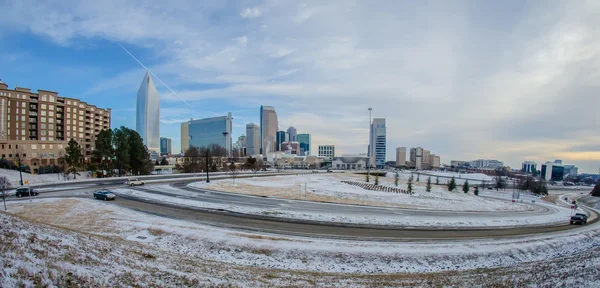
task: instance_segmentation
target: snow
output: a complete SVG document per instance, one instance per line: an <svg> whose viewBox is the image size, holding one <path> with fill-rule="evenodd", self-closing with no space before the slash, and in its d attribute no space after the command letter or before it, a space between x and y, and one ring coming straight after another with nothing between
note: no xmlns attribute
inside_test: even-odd
<svg viewBox="0 0 600 288"><path fill-rule="evenodd" d="M571 210L540 202L535 206L520 204L510 204L537 208L541 206L550 209L551 214L529 214L525 216L517 213L506 214L457 216L452 217L435 215L427 216L411 216L410 211L390 209L389 214L379 215L359 215L333 211L327 213L321 212L291 210L285 206L269 209L227 204L220 204L202 201L195 193L164 185L152 188L158 190L181 195L176 197L139 191L134 189L113 189L112 193L123 194L139 198L158 201L171 204L208 209L222 209L233 212L256 215L268 216L289 219L296 219L339 223L381 225L413 227L495 227L537 225L556 223L567 223L569 219ZM292 207L294 202L289 202Z"/></svg>
<svg viewBox="0 0 600 288"><path fill-rule="evenodd" d="M449 192L444 185L432 185L432 192L426 192L424 176L419 182L413 182L413 195L366 190L359 187L343 183L342 180L357 181L364 181L364 176L354 174L342 173L338 174L324 173L293 176L282 176L236 179L234 187L232 180L214 180L207 184L203 182L191 183L191 187L255 195L295 199L352 204L398 207L418 209L426 209L450 211L527 211L535 209L528 205L519 205L507 202L475 196L472 191L467 194L457 191ZM380 185L395 187L393 177L379 177ZM407 189L407 174L405 179L401 179L398 188Z"/></svg>
<svg viewBox="0 0 600 288"><path fill-rule="evenodd" d="M515 286L600 286L600 224L592 224L578 229L544 235L499 239L474 239L462 241L408 242L367 242L283 236L263 233L249 233L225 229L174 219L169 219L125 209L111 203L82 199L44 199L33 203L25 202L11 203L11 213L40 222L27 222L0 212L0 223L12 223L0 226L2 243L9 249L0 256L0 287L33 286L35 282L50 286L60 286L56 282L69 278L73 286L112 286L117 283L124 286L161 286L168 287L229 285L246 287L267 286L331 286L333 282L344 287L373 286L460 286L472 285L485 287L521 283ZM462 271L459 273L443 273L447 271ZM138 236L147 237L143 242ZM41 222L53 225L33 224Z"/></svg>
<svg viewBox="0 0 600 288"><path fill-rule="evenodd" d="M69 175L66 180L62 173L40 174L31 174L22 172L23 182L28 181L29 185L44 184L49 183L62 182L73 179L73 175ZM0 169L0 176L6 176L8 180L14 188L20 186L20 174L18 170ZM89 172L80 172L81 176L77 176L77 180L81 179L85 179L89 178Z"/></svg>

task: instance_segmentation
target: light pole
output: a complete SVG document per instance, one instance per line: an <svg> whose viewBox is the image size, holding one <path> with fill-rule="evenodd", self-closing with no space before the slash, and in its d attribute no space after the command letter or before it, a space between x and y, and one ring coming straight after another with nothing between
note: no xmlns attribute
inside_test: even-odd
<svg viewBox="0 0 600 288"><path fill-rule="evenodd" d="M372 129L371 118L372 108L370 107L368 108L369 114L369 137L368 154L367 152L368 160L367 167L368 171L368 175L370 178L371 155L372 157L371 152L373 143L371 143L372 139Z"/></svg>

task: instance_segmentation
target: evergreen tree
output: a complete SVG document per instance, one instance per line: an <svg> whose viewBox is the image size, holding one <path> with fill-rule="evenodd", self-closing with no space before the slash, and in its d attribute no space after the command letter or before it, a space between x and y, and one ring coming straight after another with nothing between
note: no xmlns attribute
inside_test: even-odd
<svg viewBox="0 0 600 288"><path fill-rule="evenodd" d="M439 185L439 177L436 177L436 185Z"/></svg>
<svg viewBox="0 0 600 288"><path fill-rule="evenodd" d="M115 163L119 171L119 176L124 175L124 171L128 171L130 166L130 152L128 140L128 136L125 130L126 127L122 126L121 128L115 128L113 135L113 144L115 148L114 153L117 163Z"/></svg>
<svg viewBox="0 0 600 288"><path fill-rule="evenodd" d="M412 194L413 188L412 184L413 180L413 178L412 173L408 180L408 186L407 191L408 189L409 194Z"/></svg>
<svg viewBox="0 0 600 288"><path fill-rule="evenodd" d="M452 177L450 182L448 184L448 191L452 191L456 189L456 182L454 177Z"/></svg>
<svg viewBox="0 0 600 288"><path fill-rule="evenodd" d="M72 138L69 142L65 150L66 154L65 157L65 161L68 166L67 170L69 174L73 174L75 180L77 175L81 175L78 172L78 168L82 163L82 152L81 148L75 139Z"/></svg>
<svg viewBox="0 0 600 288"><path fill-rule="evenodd" d="M498 175L496 178L496 180L495 187L497 191L500 189L504 189L506 187L506 183L502 176Z"/></svg>
<svg viewBox="0 0 600 288"><path fill-rule="evenodd" d="M426 188L427 193L428 192L431 192L431 177L428 177Z"/></svg>
<svg viewBox="0 0 600 288"><path fill-rule="evenodd" d="M92 154L92 159L94 163L101 163L106 164L105 161L111 160L114 156L113 139L113 134L112 130L101 130L96 137L94 150Z"/></svg>
<svg viewBox="0 0 600 288"><path fill-rule="evenodd" d="M479 186L475 186L474 195L478 195L479 193Z"/></svg>
<svg viewBox="0 0 600 288"><path fill-rule="evenodd" d="M375 176L375 180L374 183L375 185L379 185L379 175L378 172Z"/></svg>
<svg viewBox="0 0 600 288"><path fill-rule="evenodd" d="M394 182L396 187L398 186L399 180L399 174L396 170L394 177Z"/></svg>
<svg viewBox="0 0 600 288"><path fill-rule="evenodd" d="M417 178L416 181L419 182L420 182L420 174L417 174Z"/></svg>
<svg viewBox="0 0 600 288"><path fill-rule="evenodd" d="M470 184L469 186L468 180L466 180L463 185L463 188L462 189L464 193L468 193L468 192L470 188Z"/></svg>
<svg viewBox="0 0 600 288"><path fill-rule="evenodd" d="M168 161L167 161L166 157L163 157L161 160L160 165L165 166L165 165L169 165Z"/></svg>

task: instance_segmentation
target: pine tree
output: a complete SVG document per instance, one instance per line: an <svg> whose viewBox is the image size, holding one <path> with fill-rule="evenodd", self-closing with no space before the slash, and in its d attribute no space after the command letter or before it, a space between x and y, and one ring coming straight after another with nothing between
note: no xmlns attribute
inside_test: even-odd
<svg viewBox="0 0 600 288"><path fill-rule="evenodd" d="M479 186L475 186L474 195L478 195L479 193Z"/></svg>
<svg viewBox="0 0 600 288"><path fill-rule="evenodd" d="M375 175L375 179L374 183L375 185L379 185L379 174L377 174Z"/></svg>
<svg viewBox="0 0 600 288"><path fill-rule="evenodd" d="M75 139L71 139L68 144L65 150L66 154L65 157L65 161L68 166L67 170L69 174L73 174L75 180L77 175L81 175L78 172L78 168L81 164L82 160L82 151L79 145Z"/></svg>
<svg viewBox="0 0 600 288"><path fill-rule="evenodd" d="M428 177L426 188L427 193L428 192L431 192L431 177Z"/></svg>
<svg viewBox="0 0 600 288"><path fill-rule="evenodd" d="M439 177L436 177L436 185L439 185Z"/></svg>
<svg viewBox="0 0 600 288"><path fill-rule="evenodd" d="M448 191L452 191L456 189L456 182L454 177L452 177L450 182L448 184Z"/></svg>
<svg viewBox="0 0 600 288"><path fill-rule="evenodd" d="M464 193L468 193L468 192L470 188L468 181L467 179L463 185L463 188L462 189Z"/></svg>
<svg viewBox="0 0 600 288"><path fill-rule="evenodd" d="M394 177L394 182L396 187L398 186L399 180L399 174L396 170Z"/></svg>
<svg viewBox="0 0 600 288"><path fill-rule="evenodd" d="M408 180L408 185L407 189L410 195L411 193L412 195L413 188L412 184L413 180L413 178L412 173Z"/></svg>

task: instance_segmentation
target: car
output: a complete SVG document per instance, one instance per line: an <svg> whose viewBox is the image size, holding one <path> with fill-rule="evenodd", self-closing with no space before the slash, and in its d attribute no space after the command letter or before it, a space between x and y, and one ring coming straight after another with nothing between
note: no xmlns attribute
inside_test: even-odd
<svg viewBox="0 0 600 288"><path fill-rule="evenodd" d="M576 214L572 216L570 220L570 224L586 224L587 222L588 217L586 214L580 213L576 213Z"/></svg>
<svg viewBox="0 0 600 288"><path fill-rule="evenodd" d="M101 190L93 193L93 195L95 199L108 201L109 200L114 200L116 199L116 195L111 192L107 190Z"/></svg>
<svg viewBox="0 0 600 288"><path fill-rule="evenodd" d="M16 190L16 192L15 196L18 197L22 197L35 196L39 195L39 192L36 190L29 187L21 187Z"/></svg>
<svg viewBox="0 0 600 288"><path fill-rule="evenodd" d="M143 186L145 184L144 181L140 180L136 178L133 178L128 180L127 185L132 186Z"/></svg>

